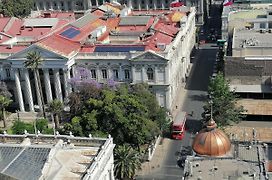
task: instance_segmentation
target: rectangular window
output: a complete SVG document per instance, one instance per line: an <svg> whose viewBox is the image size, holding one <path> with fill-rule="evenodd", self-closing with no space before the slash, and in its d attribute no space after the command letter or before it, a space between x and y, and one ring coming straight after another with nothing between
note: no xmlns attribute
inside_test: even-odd
<svg viewBox="0 0 272 180"><path fill-rule="evenodd" d="M130 71L127 69L124 70L125 75L125 79L130 79Z"/></svg>
<svg viewBox="0 0 272 180"><path fill-rule="evenodd" d="M10 78L10 69L8 68L4 70L6 71L6 77L9 78Z"/></svg>
<svg viewBox="0 0 272 180"><path fill-rule="evenodd" d="M113 72L114 79L118 79L119 77L119 71L116 69L114 69Z"/></svg>
<svg viewBox="0 0 272 180"><path fill-rule="evenodd" d="M106 69L102 69L102 77L103 79L107 79L108 75L107 77L107 70Z"/></svg>
<svg viewBox="0 0 272 180"><path fill-rule="evenodd" d="M266 23L260 23L260 28L265 29L266 27Z"/></svg>
<svg viewBox="0 0 272 180"><path fill-rule="evenodd" d="M96 70L95 69L91 69L91 77L92 79L96 79Z"/></svg>

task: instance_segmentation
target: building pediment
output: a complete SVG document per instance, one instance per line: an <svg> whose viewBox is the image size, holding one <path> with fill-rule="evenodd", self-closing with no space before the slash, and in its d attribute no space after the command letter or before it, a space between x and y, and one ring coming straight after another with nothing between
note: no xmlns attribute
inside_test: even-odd
<svg viewBox="0 0 272 180"><path fill-rule="evenodd" d="M163 57L162 56L151 51L146 51L148 52L144 52L144 53L139 55L135 57L130 59L131 62L147 62L162 63L166 63L169 61Z"/></svg>
<svg viewBox="0 0 272 180"><path fill-rule="evenodd" d="M31 52L35 52L33 51L40 53L41 57L45 60L67 60L67 58L56 53L43 48L34 44L30 46L21 51L14 54L9 57L8 60L18 60L18 59L22 60L26 59L28 53Z"/></svg>

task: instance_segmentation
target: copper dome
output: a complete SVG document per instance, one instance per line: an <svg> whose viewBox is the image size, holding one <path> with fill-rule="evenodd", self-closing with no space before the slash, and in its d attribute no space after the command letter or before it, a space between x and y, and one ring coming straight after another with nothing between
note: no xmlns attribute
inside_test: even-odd
<svg viewBox="0 0 272 180"><path fill-rule="evenodd" d="M211 119L208 123L206 127L198 133L194 140L193 145L193 150L199 155L216 156L220 156L224 155L230 150L231 144L228 137L226 136L224 132L216 128L216 124L214 120Z"/></svg>

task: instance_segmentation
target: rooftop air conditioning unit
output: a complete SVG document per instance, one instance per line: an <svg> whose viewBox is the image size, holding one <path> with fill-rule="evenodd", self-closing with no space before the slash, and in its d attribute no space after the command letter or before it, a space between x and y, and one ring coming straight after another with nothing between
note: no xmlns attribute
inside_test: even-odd
<svg viewBox="0 0 272 180"><path fill-rule="evenodd" d="M166 44L164 43L157 43L157 48L158 48L163 51L165 50L166 46Z"/></svg>
<svg viewBox="0 0 272 180"><path fill-rule="evenodd" d="M8 49L12 49L13 48L13 44L9 44L8 47Z"/></svg>

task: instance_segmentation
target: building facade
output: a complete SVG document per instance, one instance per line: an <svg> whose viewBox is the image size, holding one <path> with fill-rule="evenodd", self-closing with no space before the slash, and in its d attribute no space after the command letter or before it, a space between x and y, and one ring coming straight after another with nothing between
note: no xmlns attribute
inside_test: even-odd
<svg viewBox="0 0 272 180"><path fill-rule="evenodd" d="M54 99L58 99L64 101L72 91L70 79L78 75L78 69L83 68L88 69L90 73L87 78L103 84L109 80L113 80L119 83L127 83L131 84L140 83L147 83L152 91L155 95L160 105L171 110L176 99L179 89L189 75L191 65L190 60L190 54L195 44L195 12L194 8L189 8L189 13L165 11L166 16L161 16L162 12L160 11L156 13L143 16L137 14L121 17L108 19L105 21L110 21L117 24L113 27L108 27L104 20L93 15L89 14L68 25L49 36L27 46L22 46L20 50L16 49L19 45L5 45L6 50L10 53L2 53L1 66L1 79L6 82L12 91L14 103L21 111L34 111L41 105L40 98L36 98L39 93L37 86L34 81L35 77L31 70L24 67L24 63L29 52L38 52L41 56L43 61L39 68L44 100L46 104ZM73 31L79 34L72 38L70 32L66 34L69 31ZM95 13L106 13L99 9ZM89 35L96 36L95 40ZM134 17L134 21L130 20ZM134 24L138 21L138 25ZM168 19L172 17L171 21Z"/></svg>

